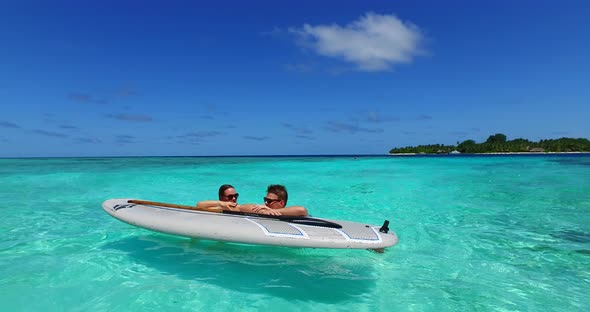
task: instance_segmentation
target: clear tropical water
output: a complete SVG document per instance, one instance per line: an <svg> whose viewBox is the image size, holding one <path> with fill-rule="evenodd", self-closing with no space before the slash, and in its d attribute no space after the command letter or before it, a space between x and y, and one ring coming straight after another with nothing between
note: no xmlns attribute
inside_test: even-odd
<svg viewBox="0 0 590 312"><path fill-rule="evenodd" d="M353 157L154 158L0 159L0 303L3 311L309 311L590 311L590 156L572 156L416 157ZM314 216L379 224L386 218L392 220L391 228L400 236L400 243L382 254L361 250L298 249L193 240L155 233L119 222L102 211L101 204L107 198L128 197L190 205L199 200L215 198L218 186L225 183L234 184L241 195L240 202L261 202L267 184L282 183L289 188L290 204L305 205Z"/></svg>

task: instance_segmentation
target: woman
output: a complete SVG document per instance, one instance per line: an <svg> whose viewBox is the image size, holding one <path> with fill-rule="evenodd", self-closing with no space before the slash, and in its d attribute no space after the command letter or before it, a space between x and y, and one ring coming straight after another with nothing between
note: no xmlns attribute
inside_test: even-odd
<svg viewBox="0 0 590 312"><path fill-rule="evenodd" d="M228 184L223 184L219 189L218 193L219 199L218 201L212 200L205 201L201 201L196 204L197 208L201 209L205 209L209 208L218 207L222 208L224 210L239 211L237 200L239 196L234 187Z"/></svg>

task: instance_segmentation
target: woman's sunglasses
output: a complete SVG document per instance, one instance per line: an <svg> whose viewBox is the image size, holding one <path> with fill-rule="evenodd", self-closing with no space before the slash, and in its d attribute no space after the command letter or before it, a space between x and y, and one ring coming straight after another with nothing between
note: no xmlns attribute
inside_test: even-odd
<svg viewBox="0 0 590 312"><path fill-rule="evenodd" d="M224 195L224 196L230 200L233 200L235 198L237 200L239 196L239 193L234 194Z"/></svg>
<svg viewBox="0 0 590 312"><path fill-rule="evenodd" d="M265 197L263 199L265 203L272 204L273 202L277 202L282 200L280 199L273 199Z"/></svg>

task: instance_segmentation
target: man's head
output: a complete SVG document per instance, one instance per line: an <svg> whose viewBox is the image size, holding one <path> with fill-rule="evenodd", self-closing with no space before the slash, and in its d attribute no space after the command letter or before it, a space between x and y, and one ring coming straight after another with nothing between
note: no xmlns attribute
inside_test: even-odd
<svg viewBox="0 0 590 312"><path fill-rule="evenodd" d="M288 198L288 194L286 188L282 185L275 184L277 185L272 185L268 186L267 190L267 194L264 198L264 202L266 206L274 209L281 208L285 208Z"/></svg>
<svg viewBox="0 0 590 312"><path fill-rule="evenodd" d="M218 196L219 194L219 200L222 201L226 201L237 202L239 195L233 186L228 184L223 184L219 189Z"/></svg>

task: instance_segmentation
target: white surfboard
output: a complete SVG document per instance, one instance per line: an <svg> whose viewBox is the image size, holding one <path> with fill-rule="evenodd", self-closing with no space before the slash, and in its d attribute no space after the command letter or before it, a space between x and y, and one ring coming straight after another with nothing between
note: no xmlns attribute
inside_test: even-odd
<svg viewBox="0 0 590 312"><path fill-rule="evenodd" d="M132 225L159 232L188 237L243 243L295 247L326 248L355 249L381 249L395 245L398 241L397 235L388 229L388 221L384 222L383 226L368 225L354 222L322 219L304 217L268 216L230 212L212 212L186 209L194 207L152 202L136 201L142 204L130 203L131 199L109 199L102 203L103 209L114 218Z"/></svg>

